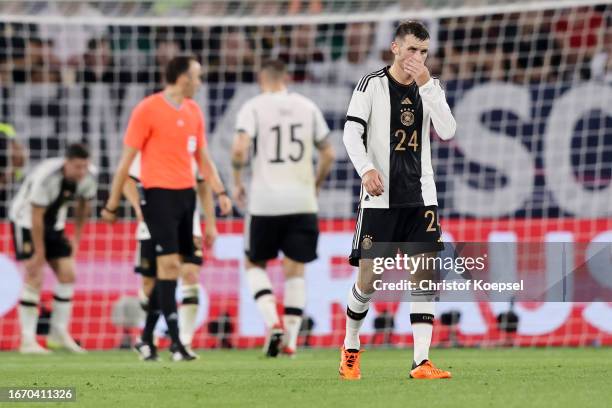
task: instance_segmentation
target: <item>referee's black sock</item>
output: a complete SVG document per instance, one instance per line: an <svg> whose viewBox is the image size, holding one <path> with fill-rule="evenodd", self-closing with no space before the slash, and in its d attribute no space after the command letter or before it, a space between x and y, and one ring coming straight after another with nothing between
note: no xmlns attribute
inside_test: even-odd
<svg viewBox="0 0 612 408"><path fill-rule="evenodd" d="M156 285L158 290L158 299L160 307L167 324L169 334L173 343L180 344L178 324L178 314L175 296L177 284L177 280L158 280Z"/></svg>
<svg viewBox="0 0 612 408"><path fill-rule="evenodd" d="M143 329L141 337L142 341L149 344L153 344L153 333L158 320L161 313L159 304L158 295L157 283L156 283L149 297L149 301L147 307L147 312L146 316L145 325Z"/></svg>

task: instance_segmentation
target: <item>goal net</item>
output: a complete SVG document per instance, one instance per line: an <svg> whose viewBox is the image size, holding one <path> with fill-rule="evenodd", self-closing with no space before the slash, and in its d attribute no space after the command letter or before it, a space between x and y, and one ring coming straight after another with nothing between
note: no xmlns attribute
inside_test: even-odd
<svg viewBox="0 0 612 408"><path fill-rule="evenodd" d="M344 336L344 300L357 271L348 264L361 182L342 146L342 131L352 90L361 77L390 63L393 26L402 19L421 19L431 32L428 67L441 80L458 125L455 138L445 142L432 133L431 145L444 239L450 242L514 242L510 268L520 274L527 270L546 279L547 264L559 261L547 251L547 242L564 242L569 265L583 268L592 281L612 292L610 256L606 276L589 270L589 245L612 241L612 9L611 1L485 1L481 0L363 1L121 1L86 2L0 1L0 349L15 349L20 338L16 311L23 279L14 261L7 207L25 173L42 159L61 155L69 142L87 142L99 172L97 215L108 194L110 181L121 153L122 137L131 110L142 97L162 88L164 63L179 53L193 53L204 63L204 84L195 98L206 116L208 142L226 185L231 186L230 149L237 109L258 91L256 71L264 58L279 58L286 62L292 80L290 88L316 101L328 122L338 159L319 196L321 233L317 260L307 266L307 309L299 344L310 346L338 346ZM439 304L433 342L437 345L612 345L612 305L593 298L591 302L468 302ZM135 224L125 201L120 222L108 227L94 214L77 253L77 282L71 331L87 349L118 348L142 323L137 298L139 277L133 273ZM264 326L243 279L243 214L237 209L230 217L219 218L219 236L214 248L205 255L195 347L250 347L263 344ZM408 303L378 302L372 308L362 329L367 344L403 345L412 343ZM55 282L51 270L46 270L39 333L44 333ZM267 267L278 297L282 301L282 270L276 260ZM25 164L20 163L19 144L25 148Z"/></svg>

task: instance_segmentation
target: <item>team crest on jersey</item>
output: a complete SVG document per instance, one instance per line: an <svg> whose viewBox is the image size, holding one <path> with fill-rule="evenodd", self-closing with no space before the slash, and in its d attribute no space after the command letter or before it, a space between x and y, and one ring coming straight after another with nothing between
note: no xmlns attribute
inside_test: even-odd
<svg viewBox="0 0 612 408"><path fill-rule="evenodd" d="M407 97L405 98L401 101L402 106L403 105L410 105L412 104L411 100Z"/></svg>
<svg viewBox="0 0 612 408"><path fill-rule="evenodd" d="M365 235L362 240L361 244L361 248L365 250L367 250L371 249L373 244L372 237L368 235Z"/></svg>
<svg viewBox="0 0 612 408"><path fill-rule="evenodd" d="M146 270L150 268L150 263L148 259L143 258L142 260L141 258L141 268Z"/></svg>
<svg viewBox="0 0 612 408"><path fill-rule="evenodd" d="M32 247L31 243L27 242L26 242L24 243L23 244L23 252L26 254L30 254L32 251Z"/></svg>
<svg viewBox="0 0 612 408"><path fill-rule="evenodd" d="M408 110L401 113L401 123L405 126L409 126L413 125L414 121L414 113Z"/></svg>

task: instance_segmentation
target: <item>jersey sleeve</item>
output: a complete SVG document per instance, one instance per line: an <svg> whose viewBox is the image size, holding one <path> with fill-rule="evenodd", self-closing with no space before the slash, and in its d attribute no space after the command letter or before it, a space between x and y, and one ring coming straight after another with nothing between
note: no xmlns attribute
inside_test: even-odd
<svg viewBox="0 0 612 408"><path fill-rule="evenodd" d="M236 129L235 129L237 133L242 132L246 133L250 138L254 138L256 134L256 116L255 111L250 103L247 103L240 109L237 116L236 125Z"/></svg>
<svg viewBox="0 0 612 408"><path fill-rule="evenodd" d="M431 77L428 82L419 88L419 93L423 101L424 110L428 112L436 132L441 139L448 140L454 136L456 129L456 122L449 106L446 100L445 93L440 84L439 80Z"/></svg>
<svg viewBox="0 0 612 408"><path fill-rule="evenodd" d="M318 145L326 139L330 132L330 130L321 110L315 105L313 103L314 128L314 141L315 145Z"/></svg>
<svg viewBox="0 0 612 408"><path fill-rule="evenodd" d="M367 155L366 144L368 122L370 115L372 102L371 93L372 85L368 86L364 84L365 76L358 84L353 93L349 106L343 134L343 140L347 153L360 177L369 171L375 168L373 164Z"/></svg>
<svg viewBox="0 0 612 408"><path fill-rule="evenodd" d="M146 107L142 102L133 109L125 134L124 141L124 145L132 147L138 150L142 150L151 133L151 127Z"/></svg>
<svg viewBox="0 0 612 408"><path fill-rule="evenodd" d="M347 113L347 121L352 121L362 124L365 130L370 116L372 105L371 91L372 85L366 87L361 83L365 80L363 78L358 84L352 95Z"/></svg>
<svg viewBox="0 0 612 408"><path fill-rule="evenodd" d="M198 117L198 127L197 142L197 146L198 150L202 148L207 146L206 128L206 124L203 112L196 103L196 110Z"/></svg>
<svg viewBox="0 0 612 408"><path fill-rule="evenodd" d="M138 153L131 164L129 169L128 174L131 178L137 181L139 181L141 177L141 160L140 153Z"/></svg>
<svg viewBox="0 0 612 408"><path fill-rule="evenodd" d="M29 194L31 204L40 207L46 207L50 205L54 200L53 193L53 189L51 184L47 178L38 178L33 181Z"/></svg>
<svg viewBox="0 0 612 408"><path fill-rule="evenodd" d="M78 197L87 200L91 200L95 198L97 189L97 184L95 180L95 175L89 175L83 182L79 192Z"/></svg>

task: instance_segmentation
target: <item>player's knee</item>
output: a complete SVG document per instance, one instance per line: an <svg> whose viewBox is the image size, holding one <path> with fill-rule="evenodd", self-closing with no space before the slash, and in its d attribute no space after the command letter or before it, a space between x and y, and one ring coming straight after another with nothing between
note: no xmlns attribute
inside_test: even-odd
<svg viewBox="0 0 612 408"><path fill-rule="evenodd" d="M194 270L194 268L186 268L188 269L184 269L181 275L181 279L182 279L184 285L194 285L199 283L199 275L198 270Z"/></svg>
<svg viewBox="0 0 612 408"><path fill-rule="evenodd" d="M25 284L31 287L36 290L40 291L42 289L43 281L43 273L34 273L30 271L26 271L24 281Z"/></svg>
<svg viewBox="0 0 612 408"><path fill-rule="evenodd" d="M158 275L160 279L178 279L180 273L181 265L178 255L159 256L157 260L158 266Z"/></svg>
<svg viewBox="0 0 612 408"><path fill-rule="evenodd" d="M74 268L70 267L63 267L65 268L60 268L56 273L57 279L59 283L66 284L71 284L75 283L76 279L76 274Z"/></svg>
<svg viewBox="0 0 612 408"><path fill-rule="evenodd" d="M142 290L144 294L148 297L150 296L153 290L155 283L155 278L147 277L142 277Z"/></svg>
<svg viewBox="0 0 612 408"><path fill-rule="evenodd" d="M64 284L71 284L75 283L76 279L74 272L65 272L57 275L58 282Z"/></svg>
<svg viewBox="0 0 612 408"><path fill-rule="evenodd" d="M284 271L284 275L286 279L303 277L305 268L303 263L298 262L285 258L283 267Z"/></svg>
<svg viewBox="0 0 612 408"><path fill-rule="evenodd" d="M371 260L361 259L359 266L359 273L357 285L361 292L368 295L373 294L376 290L374 286L374 283L380 276L373 273L373 264Z"/></svg>

